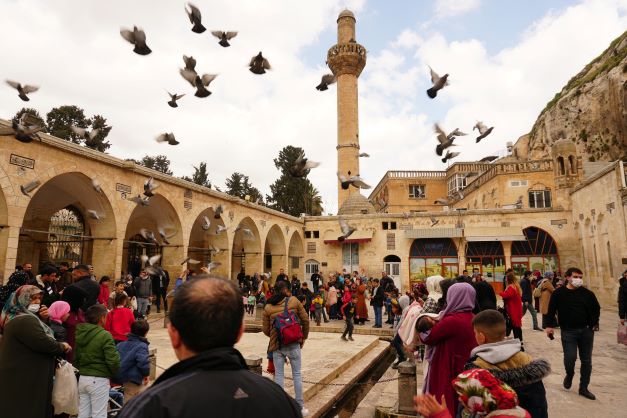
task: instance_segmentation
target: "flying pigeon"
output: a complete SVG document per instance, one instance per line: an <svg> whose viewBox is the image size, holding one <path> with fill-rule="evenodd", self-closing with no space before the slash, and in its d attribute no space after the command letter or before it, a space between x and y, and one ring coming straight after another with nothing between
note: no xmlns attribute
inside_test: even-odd
<svg viewBox="0 0 627 418"><path fill-rule="evenodd" d="M133 31L126 29L121 28L120 32L121 36L130 43L135 45L133 52L134 52L140 55L147 55L151 53L151 49L147 46L146 41L146 36L144 31L134 26Z"/></svg>
<svg viewBox="0 0 627 418"><path fill-rule="evenodd" d="M13 121L11 128L0 128L0 135L12 135L19 141L25 143L30 143L36 138L42 141L38 134L43 128L36 119L26 112L24 112L18 121Z"/></svg>
<svg viewBox="0 0 627 418"><path fill-rule="evenodd" d="M212 245L210 245L209 248L208 248L211 253L215 255L219 254L219 253L223 250Z"/></svg>
<svg viewBox="0 0 627 418"><path fill-rule="evenodd" d="M183 78L188 81L191 85L197 89L195 95L197 97L202 98L207 97L212 94L206 87L218 76L215 74L203 74L202 77L194 71L185 69L180 69L180 73Z"/></svg>
<svg viewBox="0 0 627 418"><path fill-rule="evenodd" d="M8 80L6 80L6 83L17 90L18 92L18 96L21 100L25 101L29 101L30 99L27 95L30 93L36 92L39 88L40 87L28 85L23 85L20 83L14 81Z"/></svg>
<svg viewBox="0 0 627 418"><path fill-rule="evenodd" d="M179 143L175 138L174 134L172 133L164 133L155 138L158 143L166 142L170 145L178 145Z"/></svg>
<svg viewBox="0 0 627 418"><path fill-rule="evenodd" d="M92 179L92 186L97 193L102 193L102 190L100 182L96 179Z"/></svg>
<svg viewBox="0 0 627 418"><path fill-rule="evenodd" d="M170 107L174 108L178 107L178 103L177 105L176 101L182 98L186 94L172 94L168 92L168 96L169 95L171 100L167 102Z"/></svg>
<svg viewBox="0 0 627 418"><path fill-rule="evenodd" d="M332 74L326 74L322 76L320 84L315 88L319 91L324 91L328 90L328 86L331 84L335 83L337 80L336 76Z"/></svg>
<svg viewBox="0 0 627 418"><path fill-rule="evenodd" d="M338 241L342 242L343 241L356 231L356 227L349 226L347 222L341 219L340 218L339 222L342 235L338 237Z"/></svg>
<svg viewBox="0 0 627 418"><path fill-rule="evenodd" d="M153 177L150 177L144 184L144 190L143 194L148 197L152 197L154 194L154 190L158 188L160 185L154 181Z"/></svg>
<svg viewBox="0 0 627 418"><path fill-rule="evenodd" d="M444 157L443 159L442 157L442 162L445 163L449 160L456 157L461 153L457 152L453 152L447 151Z"/></svg>
<svg viewBox="0 0 627 418"><path fill-rule="evenodd" d="M451 202L452 201L448 198L439 198L434 201L434 204L447 205L449 205Z"/></svg>
<svg viewBox="0 0 627 418"><path fill-rule="evenodd" d="M170 243L168 240L176 235L176 232L175 232L168 234L166 233L165 228L161 227L159 227L158 230L158 232L164 244L169 245Z"/></svg>
<svg viewBox="0 0 627 418"><path fill-rule="evenodd" d="M193 24L192 31L196 33L203 33L206 29L201 22L201 13L199 9L191 3L187 3L190 9L189 11L186 7L185 9L191 23Z"/></svg>
<svg viewBox="0 0 627 418"><path fill-rule="evenodd" d="M230 45L229 40L235 37L238 33L237 31L230 31L226 32L222 31L211 31L212 35L219 39L220 39L219 44L223 47L229 47Z"/></svg>
<svg viewBox="0 0 627 418"><path fill-rule="evenodd" d="M196 62L196 61L193 56L189 56L183 55L183 59L185 64L185 69L188 70L195 72Z"/></svg>
<svg viewBox="0 0 627 418"><path fill-rule="evenodd" d="M20 188L21 192L25 195L30 197L29 193L36 189L37 188L41 185L40 181L36 180L35 180L23 185L21 185Z"/></svg>
<svg viewBox="0 0 627 418"><path fill-rule="evenodd" d="M340 180L342 189L346 190L351 185L359 189L368 189L372 187L367 184L358 176L352 176L348 178L338 173L338 179Z"/></svg>
<svg viewBox="0 0 627 418"><path fill-rule="evenodd" d="M449 133L447 137L450 138L452 138L458 136L465 136L468 134L459 130L459 128L457 128L450 133Z"/></svg>
<svg viewBox="0 0 627 418"><path fill-rule="evenodd" d="M310 169L317 167L321 164L320 163L311 161L304 157L304 152L301 153L292 166L288 170L291 176L296 177L303 177L307 175Z"/></svg>
<svg viewBox="0 0 627 418"><path fill-rule="evenodd" d="M149 257L146 255L142 254L140 257L141 260L143 264L147 264L146 263L151 266L152 266L160 260L161 256L161 254L157 254L150 257Z"/></svg>
<svg viewBox="0 0 627 418"><path fill-rule="evenodd" d="M259 52L259 54L251 58L249 65L249 70L255 74L264 74L267 70L271 69L271 67L268 60L262 56L262 52Z"/></svg>
<svg viewBox="0 0 627 418"><path fill-rule="evenodd" d="M254 234L251 229L247 228L240 227L238 226L235 230L234 232L241 231L242 231L244 240L245 239L249 239L247 240L253 239L255 238Z"/></svg>
<svg viewBox="0 0 627 418"><path fill-rule="evenodd" d="M214 210L214 218L216 219L220 219L222 213L224 212L225 208L222 204L219 204Z"/></svg>
<svg viewBox="0 0 627 418"><path fill-rule="evenodd" d="M183 265L186 263L193 264L198 264L201 262L190 257L185 258L180 264Z"/></svg>
<svg viewBox="0 0 627 418"><path fill-rule="evenodd" d="M135 203L139 206L148 206L149 204L149 199L150 198L146 197L143 198L139 195L136 196L129 199L129 200Z"/></svg>
<svg viewBox="0 0 627 418"><path fill-rule="evenodd" d="M217 225L217 228L215 233L216 235L220 235L220 234L228 229L229 228L221 225Z"/></svg>
<svg viewBox="0 0 627 418"><path fill-rule="evenodd" d="M473 128L473 130L477 129L478 130L480 134L476 139L476 143L478 143L484 138L490 134L494 128L494 127L487 128L485 124L479 120Z"/></svg>
<svg viewBox="0 0 627 418"><path fill-rule="evenodd" d="M432 227L438 224L439 222L440 221L436 218L432 216L430 217L431 223L431 227Z"/></svg>
<svg viewBox="0 0 627 418"><path fill-rule="evenodd" d="M139 232L142 237L148 241L154 242L157 243L157 241L154 232L149 230L145 228L141 228Z"/></svg>
<svg viewBox="0 0 627 418"><path fill-rule="evenodd" d="M95 139L99 134L100 133L100 129L94 129L90 131L84 128L81 128L77 126L71 124L70 128L74 133L80 136L84 139L85 139L85 144L88 145L93 144L93 143Z"/></svg>
<svg viewBox="0 0 627 418"><path fill-rule="evenodd" d="M371 156L367 153L363 152L364 153L361 153L357 156L361 158L363 157L364 158L368 158Z"/></svg>
<svg viewBox="0 0 627 418"><path fill-rule="evenodd" d="M447 135L443 129L436 123L434 126L435 133L437 134L437 139L439 143L436 147L436 153L439 157L442 155L444 150L452 146L457 146L453 142L455 138L454 136Z"/></svg>
<svg viewBox="0 0 627 418"><path fill-rule="evenodd" d="M86 211L88 216L92 219L96 220L100 220L103 216L99 214L96 210L89 209Z"/></svg>
<svg viewBox="0 0 627 418"><path fill-rule="evenodd" d="M211 271L212 270L219 267L222 264L219 262L210 262L207 266L207 273L210 273Z"/></svg>
<svg viewBox="0 0 627 418"><path fill-rule="evenodd" d="M518 209L522 208L523 204L523 196L519 196L516 202L515 203L516 208Z"/></svg>
<svg viewBox="0 0 627 418"><path fill-rule="evenodd" d="M207 216L203 216L202 230L206 231L210 229L211 223L208 217Z"/></svg>
<svg viewBox="0 0 627 418"><path fill-rule="evenodd" d="M448 74L446 74L441 77L436 73L429 66L431 77L432 87L427 90L427 95L432 99L436 97L438 91L442 89L444 86L448 85Z"/></svg>
<svg viewBox="0 0 627 418"><path fill-rule="evenodd" d="M499 158L497 157L499 156L487 156L478 161L481 162L489 163Z"/></svg>

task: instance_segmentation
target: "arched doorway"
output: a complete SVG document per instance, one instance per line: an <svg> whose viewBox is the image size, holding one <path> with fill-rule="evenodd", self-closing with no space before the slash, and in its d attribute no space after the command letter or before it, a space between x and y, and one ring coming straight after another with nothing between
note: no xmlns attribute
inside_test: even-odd
<svg viewBox="0 0 627 418"><path fill-rule="evenodd" d="M191 230L187 256L192 259L200 261L200 264L188 264L188 268L199 271L201 266L206 266L211 262L218 262L222 264L212 272L213 274L228 277L229 269L228 263L230 255L230 249L228 235L227 231L223 231L217 234L218 228L222 229L226 226L221 218L216 219L214 209L210 207L204 210L199 214L194 223ZM210 221L209 230L202 229L205 222L205 217Z"/></svg>
<svg viewBox="0 0 627 418"><path fill-rule="evenodd" d="M259 231L254 221L249 217L245 217L239 223L233 238L233 242L231 254L231 279L235 279L238 273L242 271L251 276L255 273L262 273L261 241ZM247 232L250 231L252 235Z"/></svg>
<svg viewBox="0 0 627 418"><path fill-rule="evenodd" d="M446 278L455 278L458 274L458 255L456 246L452 239L448 238L423 238L419 239L415 239L410 249L410 283L413 282L423 280L427 277L434 275L440 275Z"/></svg>
<svg viewBox="0 0 627 418"><path fill-rule="evenodd" d="M311 275L304 274L303 269L303 258L304 256L303 241L301 237L298 232L294 232L291 237L289 246L288 251L289 260L288 269L290 278L295 274L301 279L308 279Z"/></svg>
<svg viewBox="0 0 627 418"><path fill-rule="evenodd" d="M287 257L286 256L286 245L284 236L279 226L275 224L269 229L264 246L264 266L263 271L267 273L271 273L273 283L282 268L285 270Z"/></svg>
<svg viewBox="0 0 627 418"><path fill-rule="evenodd" d="M503 291L503 280L505 273L505 260L503 247L500 241L469 241L466 247L466 268L470 273L478 270L481 274L485 281L489 282L495 289L495 291Z"/></svg>
<svg viewBox="0 0 627 418"><path fill-rule="evenodd" d="M116 235L116 222L114 213L110 203L105 194L95 191L91 183L91 179L82 173L72 172L58 175L48 180L34 192L25 212L18 243L17 263L31 262L35 270L47 263L58 263L62 261L84 263L93 265L97 276L115 274L115 259L110 249ZM88 216L88 211L95 211L99 219Z"/></svg>
<svg viewBox="0 0 627 418"><path fill-rule="evenodd" d="M150 255L161 253L160 265L166 270L172 273L171 277L179 273L180 263L184 260L183 245L183 234L180 220L173 206L163 195L155 194L149 201L149 206L136 205L129 218L126 229L123 251L122 270L136 276L141 268L141 261L137 257L143 254ZM155 234L156 242L145 239L141 234L142 228ZM160 228L168 237L164 240L159 233Z"/></svg>
<svg viewBox="0 0 627 418"><path fill-rule="evenodd" d="M512 259L512 267L515 271L517 275L522 275L526 269L532 271L538 270L543 273L547 271L552 271L556 272L560 271L559 258L557 246L551 235L542 229L537 227L529 227L522 230L527 240L523 241L513 241L511 250Z"/></svg>
<svg viewBox="0 0 627 418"><path fill-rule="evenodd" d="M401 260L399 256L393 255L386 255L383 260L383 269L389 276L393 278L395 285L397 289L401 289L401 282L400 278L401 272Z"/></svg>

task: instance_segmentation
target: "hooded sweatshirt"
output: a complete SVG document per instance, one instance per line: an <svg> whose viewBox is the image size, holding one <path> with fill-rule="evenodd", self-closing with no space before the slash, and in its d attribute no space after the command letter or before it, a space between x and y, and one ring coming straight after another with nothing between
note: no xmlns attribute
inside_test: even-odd
<svg viewBox="0 0 627 418"><path fill-rule="evenodd" d="M487 369L497 378L508 384L517 392L520 406L528 411L532 418L548 418L548 407L546 399L546 392L542 380L549 375L551 370L550 364L544 359L534 360L526 353L521 351L521 342L517 339L479 345L471 351L470 360L465 366L466 370L477 368Z"/></svg>
<svg viewBox="0 0 627 418"><path fill-rule="evenodd" d="M74 359L74 364L79 370L81 376L90 376L110 378L116 374L120 365L120 357L116 348L113 338L110 333L100 326L88 323L78 324L76 331L76 345Z"/></svg>

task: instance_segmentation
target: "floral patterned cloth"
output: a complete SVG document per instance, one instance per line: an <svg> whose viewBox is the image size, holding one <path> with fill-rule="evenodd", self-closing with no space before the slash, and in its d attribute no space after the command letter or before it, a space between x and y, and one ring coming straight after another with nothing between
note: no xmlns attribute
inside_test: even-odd
<svg viewBox="0 0 627 418"><path fill-rule="evenodd" d="M455 389L464 408L464 412L463 416L480 417L484 417L496 411L516 409L518 405L518 398L516 393L510 386L496 378L488 371L484 369L473 369L461 373L452 382Z"/></svg>

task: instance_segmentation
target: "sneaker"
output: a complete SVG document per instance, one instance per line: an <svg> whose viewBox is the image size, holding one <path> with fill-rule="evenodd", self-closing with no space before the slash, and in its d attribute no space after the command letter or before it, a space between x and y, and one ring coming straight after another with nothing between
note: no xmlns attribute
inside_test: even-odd
<svg viewBox="0 0 627 418"><path fill-rule="evenodd" d="M348 341L346 337L345 336L341 336L341 339L344 341Z"/></svg>
<svg viewBox="0 0 627 418"><path fill-rule="evenodd" d="M351 336L349 336L348 339L350 341L354 341L353 337Z"/></svg>
<svg viewBox="0 0 627 418"><path fill-rule="evenodd" d="M301 413L303 417L304 417L308 416L310 412L307 408L303 407L301 410Z"/></svg>
<svg viewBox="0 0 627 418"><path fill-rule="evenodd" d="M398 369L400 363L401 362L397 360L397 361L393 363L391 367L393 368L391 369Z"/></svg>
<svg viewBox="0 0 627 418"><path fill-rule="evenodd" d="M566 375L565 379L564 377L563 385L565 389L570 389L572 386L573 376L570 376Z"/></svg>
<svg viewBox="0 0 627 418"><path fill-rule="evenodd" d="M586 398L590 400L596 400L596 398L594 394L590 392L587 388L580 388L579 391L579 395Z"/></svg>

